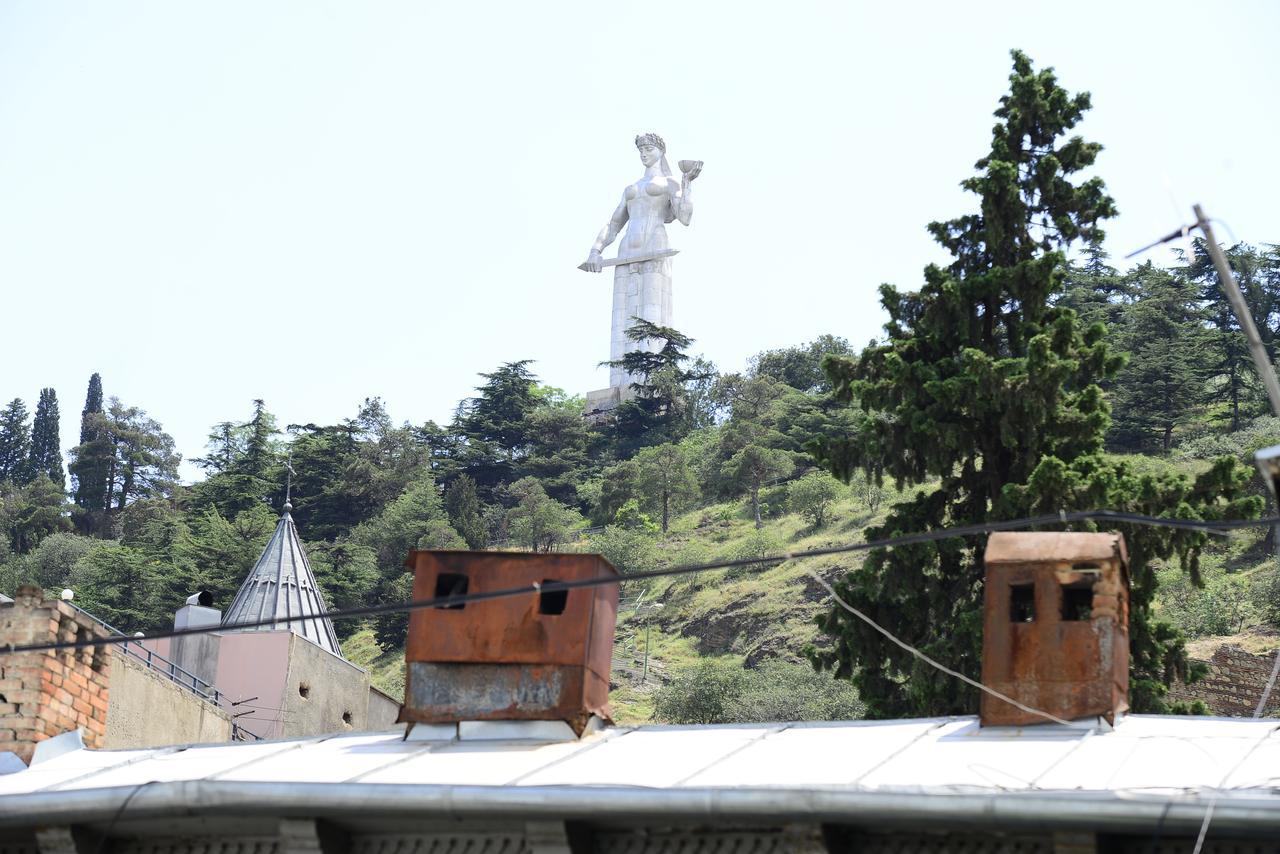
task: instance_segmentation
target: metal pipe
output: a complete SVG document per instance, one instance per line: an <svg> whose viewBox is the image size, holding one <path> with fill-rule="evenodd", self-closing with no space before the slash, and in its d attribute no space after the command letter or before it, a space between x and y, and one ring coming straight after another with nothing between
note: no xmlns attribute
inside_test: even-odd
<svg viewBox="0 0 1280 854"><path fill-rule="evenodd" d="M612 786L452 786L444 785L218 781L196 780L113 787L6 795L0 802L0 827L30 827L108 821L127 804L126 817L134 828L141 819L171 819L175 816L323 816L329 820L432 817L453 819L554 818L558 820L700 822L715 819L728 823L797 822L855 823L865 827L901 825L958 828L974 827L1146 831L1160 825L1164 834L1196 830L1202 822L1209 796L1143 794L1135 792L960 792L950 789L869 791L840 788L651 788ZM1214 828L1273 833L1280 813L1280 797L1258 791L1218 793L1214 816Z"/></svg>

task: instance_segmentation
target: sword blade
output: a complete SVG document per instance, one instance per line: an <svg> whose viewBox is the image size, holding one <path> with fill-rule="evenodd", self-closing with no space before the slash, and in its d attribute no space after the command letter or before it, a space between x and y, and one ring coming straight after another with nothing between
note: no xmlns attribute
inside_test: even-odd
<svg viewBox="0 0 1280 854"><path fill-rule="evenodd" d="M603 260L600 266L605 267L618 265L622 265L662 259L672 257L680 252L676 249L668 249L653 253L626 258L618 258ZM587 267L585 263L578 265L578 269L586 271Z"/></svg>

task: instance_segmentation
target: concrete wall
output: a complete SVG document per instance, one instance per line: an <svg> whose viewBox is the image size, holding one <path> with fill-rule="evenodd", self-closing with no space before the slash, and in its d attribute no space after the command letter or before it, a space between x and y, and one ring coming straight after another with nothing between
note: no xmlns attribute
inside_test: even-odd
<svg viewBox="0 0 1280 854"><path fill-rule="evenodd" d="M1192 684L1176 683L1171 687L1168 697L1171 701L1185 701L1202 700L1213 714L1224 716L1252 716L1260 700L1273 667L1276 653L1254 655L1237 646L1222 645L1214 652L1209 660L1201 662L1208 666L1209 672L1204 678ZM1280 684L1271 695L1265 715L1280 714Z"/></svg>
<svg viewBox="0 0 1280 854"><path fill-rule="evenodd" d="M111 657L109 668L109 698L103 747L109 749L163 746L177 744L227 742L231 736L231 718L229 714L146 666L135 658L116 651Z"/></svg>
<svg viewBox="0 0 1280 854"><path fill-rule="evenodd" d="M367 724L366 728L370 731L378 731L396 728L401 705L400 701L371 685L369 690Z"/></svg>
<svg viewBox="0 0 1280 854"><path fill-rule="evenodd" d="M287 672L282 704L278 707L283 709L283 734L287 737L328 734L369 729L370 684L367 672L355 665L329 653L297 635L286 633L291 639Z"/></svg>
<svg viewBox="0 0 1280 854"><path fill-rule="evenodd" d="M211 653L216 657L214 685L226 698L228 703L236 703L237 724L260 738L278 738L296 734L285 730L284 696L291 649L291 639L298 637L287 630L257 632L226 632L207 636L218 640Z"/></svg>

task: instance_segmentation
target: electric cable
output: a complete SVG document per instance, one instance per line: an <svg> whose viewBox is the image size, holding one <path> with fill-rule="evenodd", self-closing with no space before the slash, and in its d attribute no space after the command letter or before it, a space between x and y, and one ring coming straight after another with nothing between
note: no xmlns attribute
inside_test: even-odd
<svg viewBox="0 0 1280 854"><path fill-rule="evenodd" d="M920 650L902 641L861 611L848 603L836 593L834 587L817 573L809 570L811 577L821 585L838 605L871 627L890 641L932 667L1015 707L1022 711L1042 717L1054 723L1066 726L1072 726L1071 722L1047 712L1028 706L1004 694L940 663Z"/></svg>
<svg viewBox="0 0 1280 854"><path fill-rule="evenodd" d="M572 590L654 578L678 576L720 569L752 567L759 571L787 561L840 554L929 543L948 539L1076 522L1104 521L1197 531L1227 536L1229 531L1280 524L1280 517L1252 520L1205 520L1172 519L1112 510L1062 512L1018 519L978 523L849 544L757 557L683 565L613 577L602 576L571 581L555 581L489 591L439 596L405 602L355 607L307 615L276 617L226 624L167 630L132 636L122 635L76 640L0 646L0 656L34 652L71 650L247 629L286 626L291 623L325 619L334 620L406 612L445 605L456 606L517 596Z"/></svg>

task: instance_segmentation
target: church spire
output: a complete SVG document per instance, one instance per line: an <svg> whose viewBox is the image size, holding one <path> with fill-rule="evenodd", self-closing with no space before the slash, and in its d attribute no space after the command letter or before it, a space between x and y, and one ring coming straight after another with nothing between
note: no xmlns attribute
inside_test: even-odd
<svg viewBox="0 0 1280 854"><path fill-rule="evenodd" d="M292 504L287 500L275 531L259 559L241 586L233 602L224 615L222 626L229 627L242 622L274 619L278 622L242 631L267 631L287 629L337 656L342 655L331 621L322 615L327 609L291 516Z"/></svg>

